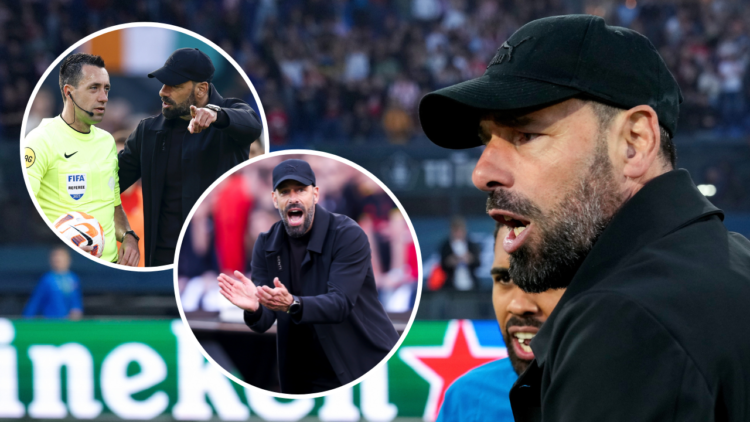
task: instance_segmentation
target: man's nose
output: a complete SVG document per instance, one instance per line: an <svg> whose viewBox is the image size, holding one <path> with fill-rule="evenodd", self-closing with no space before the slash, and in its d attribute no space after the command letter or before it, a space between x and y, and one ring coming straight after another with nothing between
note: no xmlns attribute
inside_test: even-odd
<svg viewBox="0 0 750 422"><path fill-rule="evenodd" d="M512 187L514 179L511 169L512 165L512 147L506 142L493 136L493 139L488 143L476 165L472 175L472 181L477 188L486 192L489 192L499 187Z"/></svg>
<svg viewBox="0 0 750 422"><path fill-rule="evenodd" d="M514 287L513 297L508 306L507 311L518 316L524 316L533 315L539 313L539 307L531 295L523 291L519 287Z"/></svg>
<svg viewBox="0 0 750 422"><path fill-rule="evenodd" d="M169 91L170 91L166 85L163 85L159 92L160 97L169 97Z"/></svg>

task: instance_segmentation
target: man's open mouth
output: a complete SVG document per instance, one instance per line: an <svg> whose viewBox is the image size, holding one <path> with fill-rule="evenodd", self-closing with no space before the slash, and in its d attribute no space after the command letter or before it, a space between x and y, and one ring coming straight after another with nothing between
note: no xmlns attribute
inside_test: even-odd
<svg viewBox="0 0 750 422"><path fill-rule="evenodd" d="M298 226L303 224L304 220L304 209L297 207L289 208L286 213L287 217L287 221L289 226Z"/></svg>
<svg viewBox="0 0 750 422"><path fill-rule="evenodd" d="M530 342L534 338L538 331L538 328L526 326L514 326L508 329L508 333L511 339L512 346L518 357L524 360L530 360L534 359L534 353L530 346Z"/></svg>
<svg viewBox="0 0 750 422"><path fill-rule="evenodd" d="M503 247L506 253L511 253L517 250L523 243L528 236L529 231L533 225L531 222L515 214L500 210L490 210L489 214L493 219L510 228L509 232L503 241Z"/></svg>

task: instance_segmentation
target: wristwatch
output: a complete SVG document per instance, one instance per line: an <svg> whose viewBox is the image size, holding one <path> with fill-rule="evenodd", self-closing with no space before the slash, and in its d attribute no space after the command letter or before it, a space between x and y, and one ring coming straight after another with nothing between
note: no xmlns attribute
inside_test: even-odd
<svg viewBox="0 0 750 422"><path fill-rule="evenodd" d="M216 105L210 104L208 104L203 107L206 108L216 112L217 114L221 111L221 107Z"/></svg>
<svg viewBox="0 0 750 422"><path fill-rule="evenodd" d="M133 230L127 230L123 235L123 239L122 237L123 242L125 240L125 236L129 234L135 238L137 242L141 239L140 238Z"/></svg>
<svg viewBox="0 0 750 422"><path fill-rule="evenodd" d="M301 303L298 297L294 296L292 296L293 298L293 302L289 307L286 312L291 315L293 315L298 314L301 310Z"/></svg>

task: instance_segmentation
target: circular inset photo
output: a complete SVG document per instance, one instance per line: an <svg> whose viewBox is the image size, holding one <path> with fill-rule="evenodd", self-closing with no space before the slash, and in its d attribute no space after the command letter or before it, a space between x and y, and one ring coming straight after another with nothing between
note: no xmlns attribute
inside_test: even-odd
<svg viewBox="0 0 750 422"><path fill-rule="evenodd" d="M175 292L183 321L190 327L204 355L234 381L288 398L315 397L342 386L353 385L373 369L385 363L405 337L414 318L421 288L422 271L418 242L410 220L394 195L372 174L345 159L321 152L295 150L274 153L253 159L210 188L195 207L181 235L175 277Z"/></svg>
<svg viewBox="0 0 750 422"><path fill-rule="evenodd" d="M182 28L157 23L137 23L111 27L91 35L72 46L52 63L36 86L26 110L20 148L27 187L37 209L57 235L75 249L98 262L118 268L163 267L173 264L177 242L183 223L194 204L208 186L233 167L267 151L262 107L248 78L234 60L209 40Z"/></svg>

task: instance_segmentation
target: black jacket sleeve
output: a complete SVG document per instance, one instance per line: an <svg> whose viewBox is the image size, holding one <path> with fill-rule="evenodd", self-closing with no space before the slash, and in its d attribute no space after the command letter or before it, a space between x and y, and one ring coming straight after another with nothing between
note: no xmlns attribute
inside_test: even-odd
<svg viewBox="0 0 750 422"><path fill-rule="evenodd" d="M329 278L327 282L328 293L314 296L304 296L300 298L302 305L302 311L293 320L298 323L341 323L349 316L355 304L371 264L370 259L371 255L369 241L363 230L358 225L351 225L346 227L338 237L334 249L332 262L330 268Z"/></svg>
<svg viewBox="0 0 750 422"><path fill-rule="evenodd" d="M714 401L707 382L692 359L661 323L636 302L624 295L590 292L569 303L562 309L555 326L552 343L560 345L547 358L545 365L551 365L545 374L542 403L544 421L608 422L651 421L713 421Z"/></svg>
<svg viewBox="0 0 750 422"><path fill-rule="evenodd" d="M226 99L221 109L226 113L228 120L228 126L218 129L224 132L234 141L243 147L247 147L254 141L260 137L262 130L262 124L255 111L246 103L240 100L234 99Z"/></svg>
<svg viewBox="0 0 750 422"><path fill-rule="evenodd" d="M141 161L140 157L142 141L143 120L141 121L134 131L131 133L125 143L125 147L118 155L118 171L120 192L123 192L141 178Z"/></svg>

